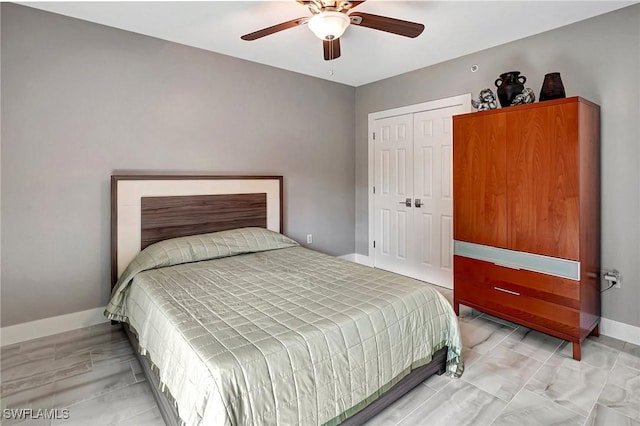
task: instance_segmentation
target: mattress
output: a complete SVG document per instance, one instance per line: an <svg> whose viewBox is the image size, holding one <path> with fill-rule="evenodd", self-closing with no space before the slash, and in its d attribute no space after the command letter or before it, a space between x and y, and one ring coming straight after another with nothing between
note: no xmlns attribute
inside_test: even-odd
<svg viewBox="0 0 640 426"><path fill-rule="evenodd" d="M114 289L106 314L109 318L127 322L138 336L141 352L146 354L157 369L161 382L173 398L182 421L187 425L306 425L337 424L379 396L415 368L428 363L434 351L448 346L447 373L453 377L462 375L461 342L457 320L449 303L439 292L419 281L346 261L304 248L285 236L260 228L244 228L235 230L163 241L146 248L129 266Z"/></svg>

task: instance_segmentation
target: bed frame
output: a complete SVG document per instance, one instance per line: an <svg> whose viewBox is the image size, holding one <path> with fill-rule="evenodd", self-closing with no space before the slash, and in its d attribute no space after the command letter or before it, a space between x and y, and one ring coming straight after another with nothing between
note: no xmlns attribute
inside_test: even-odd
<svg viewBox="0 0 640 426"><path fill-rule="evenodd" d="M112 175L111 180L111 282L112 289L120 275L136 254L148 245L165 239L250 226L262 227L278 232L283 233L283 176L223 176L201 175ZM431 362L413 371L380 397L351 417L345 420L342 425L361 425L410 391L433 374L444 374L446 366L447 347L434 354ZM149 382L165 423L169 426L177 426L181 423L174 405L160 387L159 379L147 357L139 354L139 345L135 332L126 324L122 325L133 346Z"/></svg>

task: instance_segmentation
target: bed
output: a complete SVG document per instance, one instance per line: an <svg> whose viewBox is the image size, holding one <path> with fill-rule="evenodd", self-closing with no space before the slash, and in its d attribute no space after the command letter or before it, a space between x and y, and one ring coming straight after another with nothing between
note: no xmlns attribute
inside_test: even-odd
<svg viewBox="0 0 640 426"><path fill-rule="evenodd" d="M418 281L309 250L283 234L283 179L279 176L134 176L112 176L112 296L105 313L112 320L123 322L153 389L165 422L170 425L293 424L311 425L362 424L434 373L460 377L463 371L459 327L451 306L440 293Z"/></svg>

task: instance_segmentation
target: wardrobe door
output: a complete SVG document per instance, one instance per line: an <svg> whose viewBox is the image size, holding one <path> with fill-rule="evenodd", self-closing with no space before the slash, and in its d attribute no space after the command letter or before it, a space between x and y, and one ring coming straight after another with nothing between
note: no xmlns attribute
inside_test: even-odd
<svg viewBox="0 0 640 426"><path fill-rule="evenodd" d="M507 113L507 152L508 244L509 249L574 260L579 260L579 230L578 103L568 103Z"/></svg>
<svg viewBox="0 0 640 426"><path fill-rule="evenodd" d="M468 242L505 248L507 244L506 189L506 120L504 112L490 114L468 115L454 118L454 190L454 239Z"/></svg>

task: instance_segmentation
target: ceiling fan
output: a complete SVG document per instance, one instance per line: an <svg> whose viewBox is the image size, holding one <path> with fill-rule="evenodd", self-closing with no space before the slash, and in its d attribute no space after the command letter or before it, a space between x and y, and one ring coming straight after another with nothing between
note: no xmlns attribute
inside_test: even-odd
<svg viewBox="0 0 640 426"><path fill-rule="evenodd" d="M340 57L340 38L349 25L354 25L374 29L412 38L419 36L424 30L423 24L372 14L356 12L347 13L366 0L295 0L301 4L307 6L312 13L312 17L302 17L262 29L242 36L241 39L249 41L255 40L280 31L307 24L313 33L323 41L324 60L332 60Z"/></svg>

